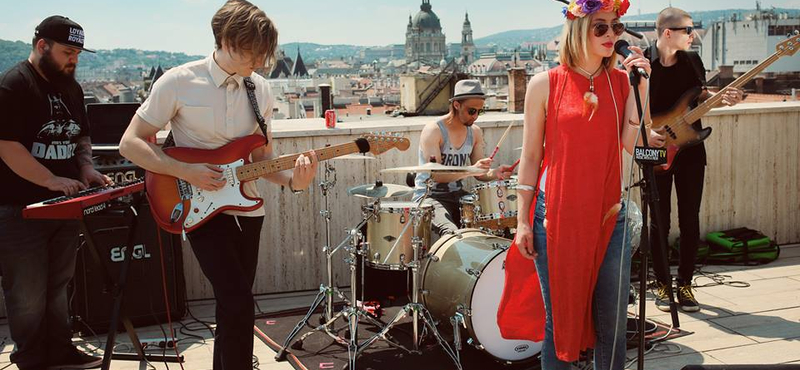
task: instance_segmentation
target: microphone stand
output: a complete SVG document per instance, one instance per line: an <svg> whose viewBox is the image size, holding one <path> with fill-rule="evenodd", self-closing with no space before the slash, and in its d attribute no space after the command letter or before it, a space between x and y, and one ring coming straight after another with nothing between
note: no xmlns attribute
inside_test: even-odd
<svg viewBox="0 0 800 370"><path fill-rule="evenodd" d="M637 370L644 370L646 309L645 302L646 298L649 255L651 251L648 220L648 205L651 207L655 216L653 221L657 229L659 240L666 240L665 231L659 210L659 198L655 180L654 165L650 162L635 158L643 173L642 179L635 186L641 187L642 209L642 227L640 247L640 268L639 273L640 287L639 298L638 347ZM633 69L629 74L629 78L635 97L637 110L640 118L640 131L644 149L650 148L648 141L641 96L638 87L642 77ZM667 286L670 303L670 309L673 327L680 327L674 293L670 282ZM662 249L662 255L666 256L663 243L659 243L655 246ZM667 264L666 258L659 261L653 261L656 263ZM666 270L669 271L669 265Z"/></svg>

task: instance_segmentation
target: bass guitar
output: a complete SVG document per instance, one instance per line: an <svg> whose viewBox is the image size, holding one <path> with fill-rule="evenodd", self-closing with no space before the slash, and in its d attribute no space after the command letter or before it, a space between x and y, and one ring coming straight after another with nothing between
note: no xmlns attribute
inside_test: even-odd
<svg viewBox="0 0 800 370"><path fill-rule="evenodd" d="M688 90L669 111L658 115L653 115L652 129L664 128L665 142L664 146L667 150L667 163L653 168L657 173L662 173L670 170L675 158L683 148L701 143L711 134L712 129L708 126L700 131L691 125L713 108L719 105L725 92L731 89L740 88L781 57L794 55L800 47L800 35L795 35L777 44L775 53L738 78L694 109L689 110L689 106L703 91L699 88Z"/></svg>

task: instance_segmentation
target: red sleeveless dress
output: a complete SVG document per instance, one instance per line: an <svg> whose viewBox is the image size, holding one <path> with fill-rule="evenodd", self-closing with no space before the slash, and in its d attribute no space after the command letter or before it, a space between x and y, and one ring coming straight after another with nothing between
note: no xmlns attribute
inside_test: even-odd
<svg viewBox="0 0 800 370"><path fill-rule="evenodd" d="M589 89L589 79L564 66L549 70L549 94L545 131L543 168L547 168L545 191L547 252L556 355L563 361L577 361L581 350L594 347L595 336L592 315L592 298L599 269L616 222L616 211L608 212L620 202L621 186L621 137L625 108L630 89L626 74L617 68L608 71L619 114L618 122L609 81L604 71L594 78L595 92L599 101L598 108L590 122L584 112L583 96ZM504 292L498 313L498 323L504 338L543 341L544 335L545 315L541 290L533 261L523 258L515 244L509 250L506 262L506 279ZM529 217L532 225L536 201L534 199Z"/></svg>

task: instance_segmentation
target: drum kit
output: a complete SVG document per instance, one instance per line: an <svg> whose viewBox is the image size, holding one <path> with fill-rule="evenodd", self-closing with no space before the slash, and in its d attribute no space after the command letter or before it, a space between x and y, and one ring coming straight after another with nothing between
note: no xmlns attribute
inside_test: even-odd
<svg viewBox="0 0 800 370"><path fill-rule="evenodd" d="M434 184L432 175L446 175L448 179L480 176L486 171L470 167L458 167L429 163L423 165L385 169L381 173L426 173L430 175L420 198L415 201L389 200L409 196L415 190L406 186L378 182L348 188L348 195L367 199L368 203L361 206L362 216L357 225L348 229L346 238L331 249L330 230L331 213L329 209L328 194L336 183L335 169L329 160L324 167L324 178L320 185L325 207L321 212L326 224L326 244L323 248L326 259L327 277L307 313L286 339L275 359L285 360L288 348L301 349L306 338L317 332L328 335L337 343L348 348L348 369L355 369L356 359L364 350L380 340L408 353L419 354L423 339L434 339L453 362L457 370L461 368L462 336L466 335L466 343L501 362L514 363L533 359L541 350L541 342L503 339L496 318L503 289L505 257L512 241L502 237L516 226L516 179L493 181L476 186L472 192L461 199L462 229L453 234L443 236L431 244L433 207L425 202ZM358 284L363 288L364 265L381 270L406 271L410 273L411 283L409 302L385 323L364 309L362 288L360 300L356 293ZM351 288L349 297L333 285L332 256L341 249L348 252L344 260L349 267ZM412 325L412 348L408 349L394 340L390 331L405 318L410 316ZM320 305L325 305L320 324L294 341ZM377 327L376 333L362 342L358 338L358 325L362 319ZM345 304L339 313L334 313L334 295ZM337 329L333 326L339 318L344 318L348 326ZM453 330L447 339L439 332L449 324L447 331ZM374 158L357 155L348 159L370 160ZM356 270L361 268L361 282L357 281Z"/></svg>

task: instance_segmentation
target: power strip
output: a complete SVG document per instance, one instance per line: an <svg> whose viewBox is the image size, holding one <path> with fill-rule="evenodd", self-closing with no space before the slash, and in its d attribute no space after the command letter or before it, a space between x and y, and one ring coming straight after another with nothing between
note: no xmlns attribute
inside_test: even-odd
<svg viewBox="0 0 800 370"><path fill-rule="evenodd" d="M143 349L147 350L148 349L173 349L175 346L175 342L171 339L167 339L149 338L147 339L140 339L140 343Z"/></svg>

